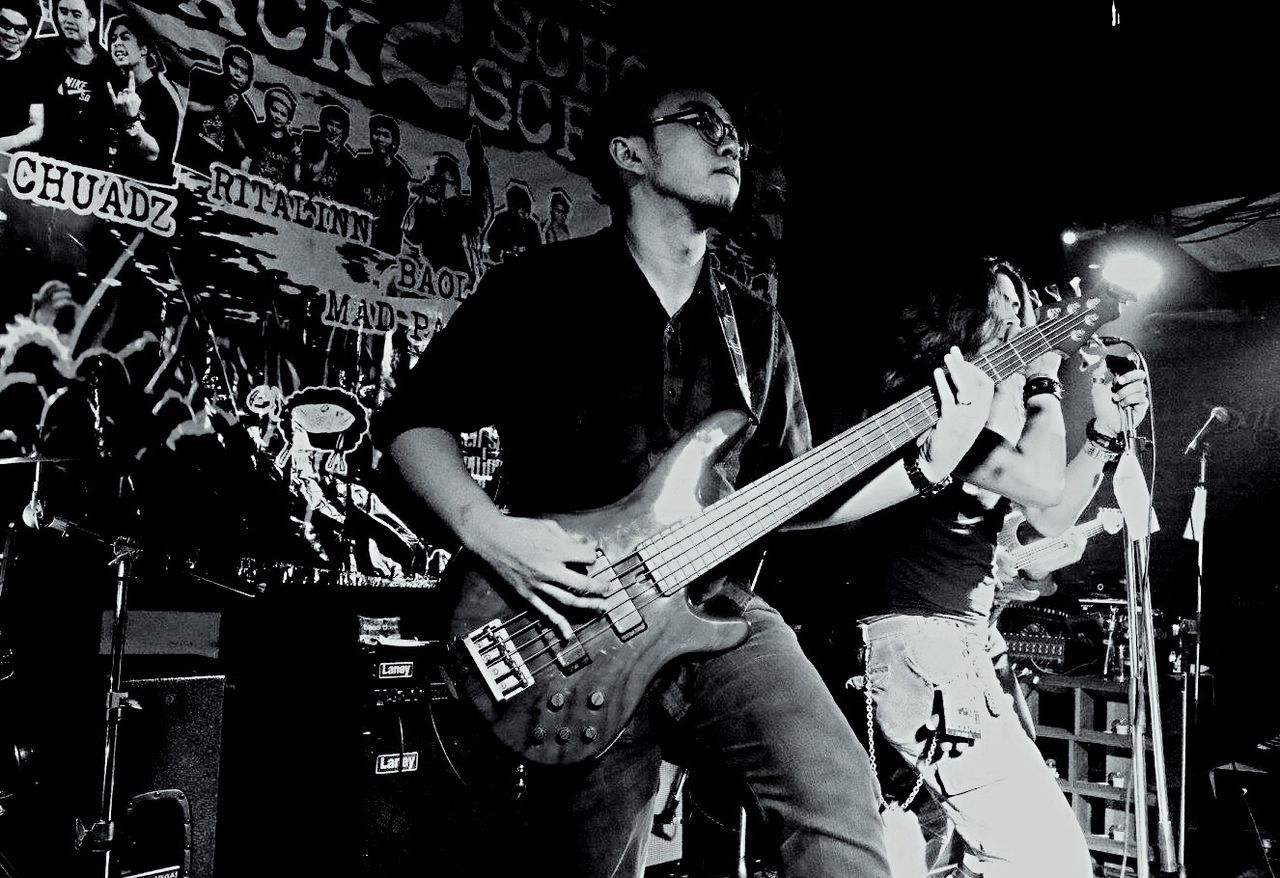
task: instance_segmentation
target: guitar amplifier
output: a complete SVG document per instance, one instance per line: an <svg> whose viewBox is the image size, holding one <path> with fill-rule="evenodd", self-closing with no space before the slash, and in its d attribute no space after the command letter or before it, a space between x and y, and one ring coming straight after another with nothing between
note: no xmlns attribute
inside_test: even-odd
<svg viewBox="0 0 1280 878"><path fill-rule="evenodd" d="M1060 672L1065 665L1067 639L1063 635L1018 633L1005 635L1010 661L1024 660L1033 662L1046 671Z"/></svg>

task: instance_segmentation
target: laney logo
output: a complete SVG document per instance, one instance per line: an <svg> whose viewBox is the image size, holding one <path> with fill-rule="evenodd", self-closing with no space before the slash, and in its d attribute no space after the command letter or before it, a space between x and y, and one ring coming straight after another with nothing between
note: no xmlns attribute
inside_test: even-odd
<svg viewBox="0 0 1280 878"><path fill-rule="evenodd" d="M378 679L393 678L408 678L413 676L414 663L410 661L408 662L383 662L379 664L378 671Z"/></svg>
<svg viewBox="0 0 1280 878"><path fill-rule="evenodd" d="M415 772L418 767L418 751L401 753L376 754L375 763L375 774L385 774Z"/></svg>
<svg viewBox="0 0 1280 878"><path fill-rule="evenodd" d="M170 866L141 873L123 872L124 878L180 878L181 870L181 866Z"/></svg>

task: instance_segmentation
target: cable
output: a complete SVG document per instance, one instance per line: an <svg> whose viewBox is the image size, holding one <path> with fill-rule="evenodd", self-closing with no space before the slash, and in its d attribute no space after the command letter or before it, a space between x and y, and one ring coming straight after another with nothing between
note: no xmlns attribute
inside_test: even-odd
<svg viewBox="0 0 1280 878"><path fill-rule="evenodd" d="M428 699L427 706L427 711L439 750L450 770L465 790L470 790L471 787L457 767L450 756L448 747L445 743L437 722L435 711L432 701Z"/></svg>

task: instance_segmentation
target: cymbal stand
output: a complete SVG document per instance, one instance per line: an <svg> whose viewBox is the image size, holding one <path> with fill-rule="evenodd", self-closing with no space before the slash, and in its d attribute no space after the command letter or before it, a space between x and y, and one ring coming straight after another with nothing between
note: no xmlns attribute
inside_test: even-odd
<svg viewBox="0 0 1280 878"><path fill-rule="evenodd" d="M116 571L116 585L112 621L112 637L108 686L105 705L106 717L101 795L97 819L87 824L81 818L76 819L75 849L103 854L102 876L110 878L115 837L114 803L120 729L124 711L129 704L128 694L122 691L124 653L127 631L127 607L129 583L133 576L133 566L141 550L136 544L124 537L111 542L101 535L60 518L54 518L49 527L64 534L77 533L111 546L113 553L112 563Z"/></svg>
<svg viewBox="0 0 1280 878"><path fill-rule="evenodd" d="M1153 611L1150 588L1148 537L1151 529L1149 495L1145 492L1142 510L1140 522L1131 521L1131 515L1125 515L1125 558L1131 662L1129 697L1132 768L1131 786L1133 793L1137 878L1150 878L1146 764L1146 741L1149 722L1157 808L1158 849L1161 874L1179 871L1172 836L1159 690L1159 672L1155 646ZM1136 467L1137 434L1132 409L1121 409L1124 427L1125 453Z"/></svg>

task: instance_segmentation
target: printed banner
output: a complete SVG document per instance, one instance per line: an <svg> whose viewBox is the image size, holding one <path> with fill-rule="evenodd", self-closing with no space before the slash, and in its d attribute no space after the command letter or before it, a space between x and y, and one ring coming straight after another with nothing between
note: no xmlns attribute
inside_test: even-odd
<svg viewBox="0 0 1280 878"><path fill-rule="evenodd" d="M448 560L448 538L412 523L384 500L369 434L370 416L492 265L545 244L597 231L609 218L578 169L581 135L592 100L642 58L598 11L553 16L517 2L454 0L405 4L280 0L0 0L0 246L7 275L0 338L0 457L59 457L45 467L64 504L119 527L122 507L187 561L267 584L285 578L366 584L434 582ZM781 228L783 170L758 148L753 155L740 227L715 239L721 261L763 296L776 296L771 269ZM462 437L467 463L481 485L494 485L501 470L501 439L492 428Z"/></svg>

